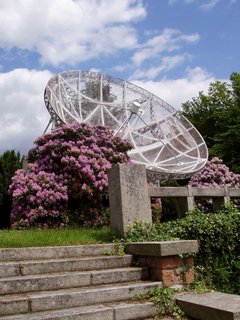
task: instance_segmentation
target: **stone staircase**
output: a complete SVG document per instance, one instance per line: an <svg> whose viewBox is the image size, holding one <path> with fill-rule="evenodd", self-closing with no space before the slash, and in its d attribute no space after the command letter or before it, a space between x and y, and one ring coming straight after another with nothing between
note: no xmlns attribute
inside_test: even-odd
<svg viewBox="0 0 240 320"><path fill-rule="evenodd" d="M114 251L114 244L105 244L103 245L91 245L37 248L0 249L0 320L11 320L51 320L55 319L62 320L74 320L78 319L87 320L119 320L142 319L154 317L157 313L156 308L151 302L133 301L132 297L137 294L156 286L162 286L162 282L153 282L148 280L148 269L134 266L132 255L104 255L104 252Z"/></svg>

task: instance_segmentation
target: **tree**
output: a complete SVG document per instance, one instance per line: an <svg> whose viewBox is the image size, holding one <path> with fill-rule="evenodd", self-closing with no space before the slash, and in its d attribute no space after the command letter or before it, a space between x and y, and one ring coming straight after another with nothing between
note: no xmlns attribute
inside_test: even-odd
<svg viewBox="0 0 240 320"><path fill-rule="evenodd" d="M216 81L210 84L207 95L200 91L198 98L196 97L182 105L183 109L183 115L187 117L199 131L205 140L209 149L210 157L220 157L234 172L240 172L240 102L240 73L235 72L230 77L230 83Z"/></svg>
<svg viewBox="0 0 240 320"><path fill-rule="evenodd" d="M10 221L10 213L11 209L12 199L8 192L8 188L11 182L11 179L17 169L20 169L22 166L22 159L19 152L15 152L14 150L7 150L1 155L0 156L0 210L1 214L0 219L0 228L4 228L9 227Z"/></svg>

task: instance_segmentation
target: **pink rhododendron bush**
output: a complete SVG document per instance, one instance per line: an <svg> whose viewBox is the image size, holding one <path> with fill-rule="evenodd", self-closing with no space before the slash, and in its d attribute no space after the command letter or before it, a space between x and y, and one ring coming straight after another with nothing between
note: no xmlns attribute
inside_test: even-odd
<svg viewBox="0 0 240 320"><path fill-rule="evenodd" d="M10 191L13 197L13 208L11 214L12 223L16 223L16 227L35 227L42 228L47 226L50 227L60 227L66 225L67 221L66 211L68 195L67 194L67 188L54 173L49 173L42 171L38 171L37 167L29 166L32 167L33 171L29 173L24 170L17 170L12 180L12 183L10 187Z"/></svg>
<svg viewBox="0 0 240 320"><path fill-rule="evenodd" d="M21 170L16 172L16 174L13 178L10 190L13 196L12 223L20 223L29 226L58 226L67 224L68 221L73 224L94 226L101 223L101 215L107 196L107 188L108 184L107 171L111 168L113 164L119 163L128 162L127 151L131 149L131 145L126 141L114 136L111 130L102 126L97 126L93 127L86 124L75 124L60 127L47 134L40 137L35 141L35 146L29 151L27 159L29 163L27 171Z"/></svg>
<svg viewBox="0 0 240 320"><path fill-rule="evenodd" d="M226 187L233 188L240 188L240 175L232 172L229 169L223 162L220 158L214 157L212 160L208 161L205 167L201 171L196 174L190 179L189 184L194 187L222 188ZM198 208L205 212L210 212L212 209L212 204L211 200L206 200L204 201L202 200L197 202ZM238 199L234 203L239 207Z"/></svg>

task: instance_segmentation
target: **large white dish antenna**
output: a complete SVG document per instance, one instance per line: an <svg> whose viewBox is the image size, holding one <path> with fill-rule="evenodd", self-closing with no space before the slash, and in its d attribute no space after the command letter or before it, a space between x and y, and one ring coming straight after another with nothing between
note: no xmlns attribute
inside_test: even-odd
<svg viewBox="0 0 240 320"><path fill-rule="evenodd" d="M144 89L129 82L100 73L87 71L66 71L52 77L46 85L44 97L46 106L56 126L63 124L80 123L87 123L91 125L104 125L110 127L114 133L131 142L135 148L128 154L134 163L144 164L148 169L158 173L160 177L186 178L192 175L206 164L208 153L207 147L202 137L193 125L177 110L155 95Z"/></svg>

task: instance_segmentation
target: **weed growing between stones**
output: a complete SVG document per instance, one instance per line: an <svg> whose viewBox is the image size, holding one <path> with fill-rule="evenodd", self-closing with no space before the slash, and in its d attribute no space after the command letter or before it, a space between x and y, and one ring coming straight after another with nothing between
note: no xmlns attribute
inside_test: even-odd
<svg viewBox="0 0 240 320"><path fill-rule="evenodd" d="M183 311L179 308L175 302L174 295L177 291L171 288L166 288L156 287L152 289L151 289L144 293L139 294L134 297L134 299L139 300L149 300L155 303L157 307L159 315L160 316L165 316L169 315L173 316L177 319L181 320L186 319L184 316L185 315Z"/></svg>

